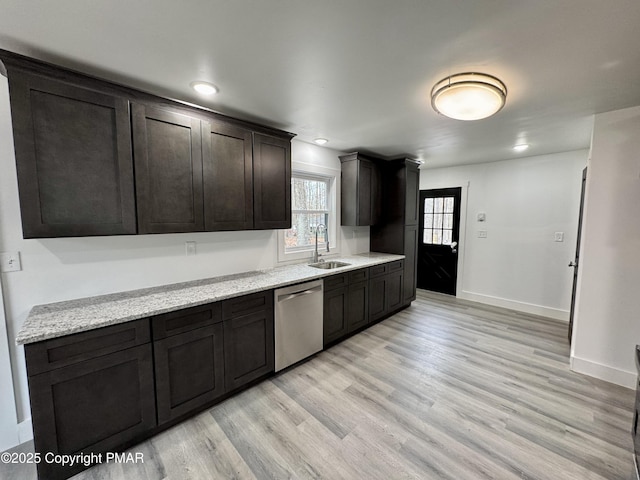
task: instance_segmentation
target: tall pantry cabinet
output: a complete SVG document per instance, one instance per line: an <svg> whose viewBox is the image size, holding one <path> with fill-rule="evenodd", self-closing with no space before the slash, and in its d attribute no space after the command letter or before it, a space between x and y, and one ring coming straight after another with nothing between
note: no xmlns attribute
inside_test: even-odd
<svg viewBox="0 0 640 480"><path fill-rule="evenodd" d="M418 231L419 165L411 159L400 159L384 162L379 162L380 175L384 180L382 184L382 207L381 221L371 226L370 239L370 250L374 252L380 252L405 255L402 295L402 302L405 306L410 304L416 297Z"/></svg>

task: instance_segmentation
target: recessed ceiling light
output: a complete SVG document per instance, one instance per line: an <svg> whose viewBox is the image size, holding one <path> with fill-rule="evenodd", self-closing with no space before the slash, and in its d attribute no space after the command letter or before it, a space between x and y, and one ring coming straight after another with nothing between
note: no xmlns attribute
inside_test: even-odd
<svg viewBox="0 0 640 480"><path fill-rule="evenodd" d="M328 140L324 138L317 138L312 141L318 145L324 145L328 143Z"/></svg>
<svg viewBox="0 0 640 480"><path fill-rule="evenodd" d="M493 115L502 109L505 104L507 93L506 85L497 78L486 74L474 72L470 72L452 75L441 80L433 88L431 94L431 103L435 111L445 116L455 119L469 121L482 119Z"/></svg>
<svg viewBox="0 0 640 480"><path fill-rule="evenodd" d="M513 147L513 150L517 152L521 152L526 150L529 148L529 144L518 144Z"/></svg>
<svg viewBox="0 0 640 480"><path fill-rule="evenodd" d="M208 82L200 81L195 81L191 83L191 87L197 92L203 95L212 95L218 93L218 88L214 85Z"/></svg>

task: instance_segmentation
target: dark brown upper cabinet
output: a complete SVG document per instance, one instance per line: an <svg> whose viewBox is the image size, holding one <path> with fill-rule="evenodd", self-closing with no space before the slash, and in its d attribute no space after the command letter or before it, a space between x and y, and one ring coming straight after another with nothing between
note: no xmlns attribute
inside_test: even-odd
<svg viewBox="0 0 640 480"><path fill-rule="evenodd" d="M90 90L27 72L6 63L8 75L23 231L24 238L128 234L136 234L133 169L129 113L129 103L126 99Z"/></svg>
<svg viewBox="0 0 640 480"><path fill-rule="evenodd" d="M380 177L378 167L374 160L356 152L344 156L340 156L342 176L341 181L341 226L370 226L378 223L380 216Z"/></svg>
<svg viewBox="0 0 640 480"><path fill-rule="evenodd" d="M204 204L205 230L248 230L253 228L253 173L252 132L248 129L222 122L203 122L203 128Z"/></svg>
<svg viewBox="0 0 640 480"><path fill-rule="evenodd" d="M211 110L163 98L0 49L0 60L5 68L9 83L24 238L264 229L283 229L291 226L291 133L225 116Z"/></svg>
<svg viewBox="0 0 640 480"><path fill-rule="evenodd" d="M261 134L254 132L253 141L254 220L254 229L286 229L291 227L291 151L290 140Z"/></svg>
<svg viewBox="0 0 640 480"><path fill-rule="evenodd" d="M138 233L164 233L204 231L203 207L203 176L201 120L173 111L137 104L132 105L132 117L138 223Z"/></svg>

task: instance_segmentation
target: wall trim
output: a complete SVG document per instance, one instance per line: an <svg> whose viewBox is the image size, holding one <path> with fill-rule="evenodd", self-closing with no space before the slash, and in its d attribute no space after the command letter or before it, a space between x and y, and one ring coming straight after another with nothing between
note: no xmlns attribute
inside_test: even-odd
<svg viewBox="0 0 640 480"><path fill-rule="evenodd" d="M466 291L464 290L456 295L459 298L486 304L510 309L563 321L568 323L569 319L569 311L523 302L482 294Z"/></svg>
<svg viewBox="0 0 640 480"><path fill-rule="evenodd" d="M20 444L24 443L33 439L33 432L32 421L31 416L17 425L19 445Z"/></svg>
<svg viewBox="0 0 640 480"><path fill-rule="evenodd" d="M570 360L570 369L574 372L587 375L604 381L635 390L638 375L634 372L630 372L571 355Z"/></svg>

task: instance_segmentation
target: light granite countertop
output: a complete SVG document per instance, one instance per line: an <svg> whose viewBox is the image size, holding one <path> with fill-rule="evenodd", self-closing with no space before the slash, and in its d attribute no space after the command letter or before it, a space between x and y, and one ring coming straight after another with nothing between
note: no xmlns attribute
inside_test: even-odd
<svg viewBox="0 0 640 480"><path fill-rule="evenodd" d="M123 292L49 304L34 306L30 312L16 338L16 344L27 344L151 316L261 291L299 283L361 268L403 259L404 255L396 255L372 252L358 255L328 259L331 261L340 261L351 265L328 270L324 270L311 267L305 263L278 267L266 270L248 272L156 287Z"/></svg>

